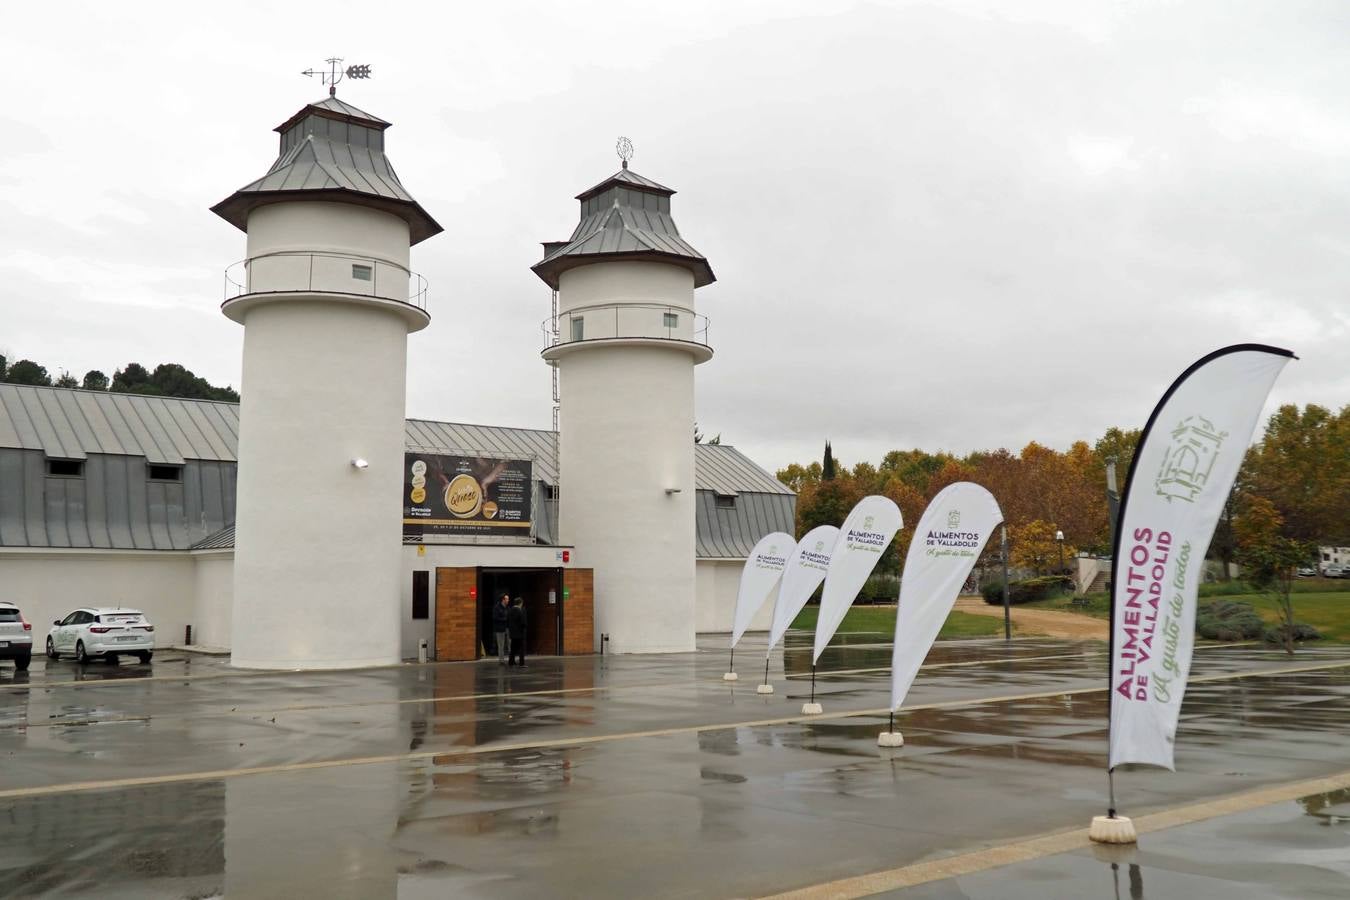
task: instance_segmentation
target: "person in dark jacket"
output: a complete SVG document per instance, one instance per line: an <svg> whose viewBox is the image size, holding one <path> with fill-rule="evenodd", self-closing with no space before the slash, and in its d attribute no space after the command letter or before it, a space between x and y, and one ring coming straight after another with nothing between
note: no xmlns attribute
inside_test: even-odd
<svg viewBox="0 0 1350 900"><path fill-rule="evenodd" d="M510 604L510 596L503 592L499 602L492 607L492 619L493 629L499 661L499 665L506 665L508 657L508 624Z"/></svg>
<svg viewBox="0 0 1350 900"><path fill-rule="evenodd" d="M527 623L526 614L523 604L523 598L517 597L509 609L507 622L510 642L510 659L513 664L517 658L519 667L525 667L525 635Z"/></svg>

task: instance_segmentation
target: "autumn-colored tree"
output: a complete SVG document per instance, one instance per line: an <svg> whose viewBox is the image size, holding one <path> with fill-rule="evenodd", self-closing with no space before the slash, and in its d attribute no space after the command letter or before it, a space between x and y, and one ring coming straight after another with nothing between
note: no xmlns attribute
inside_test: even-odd
<svg viewBox="0 0 1350 900"><path fill-rule="evenodd" d="M1041 520L1034 520L1011 528L1009 557L1012 564L1020 568L1030 569L1038 575L1061 570L1061 557L1065 568L1069 563L1078 551L1066 541L1063 546L1056 538L1056 532L1060 530L1054 524Z"/></svg>
<svg viewBox="0 0 1350 900"><path fill-rule="evenodd" d="M1294 405L1281 406L1269 419L1263 439L1248 453L1240 479L1244 490L1270 501L1279 512L1283 521L1282 535L1293 539L1328 544L1350 544L1350 405L1335 414L1321 406L1309 404L1301 411Z"/></svg>
<svg viewBox="0 0 1350 900"><path fill-rule="evenodd" d="M821 463L813 462L809 465L804 467L797 463L793 463L776 472L777 479L786 486L795 492L800 492L809 484L813 484L821 480Z"/></svg>
<svg viewBox="0 0 1350 900"><path fill-rule="evenodd" d="M1284 522L1282 515L1271 501L1263 497L1257 496L1248 499L1242 510L1234 519L1233 528L1237 546L1240 551L1270 543L1279 536Z"/></svg>
<svg viewBox="0 0 1350 900"><path fill-rule="evenodd" d="M1249 497L1242 512L1234 519L1234 531L1237 537L1238 559L1243 568L1243 578L1255 588L1269 593L1275 601L1282 621L1277 633L1287 652L1293 655L1296 627L1292 602L1292 585L1296 577L1296 568L1310 561L1315 551L1314 545L1285 536L1281 531L1285 524L1281 515L1272 502L1262 496Z"/></svg>
<svg viewBox="0 0 1350 900"><path fill-rule="evenodd" d="M898 531L892 544L878 564L878 568L892 573L902 570L904 561L914 534L914 529L931 499L922 494L912 486L898 477L892 477L887 479L882 487L874 492L885 496L895 502L900 509L905 526Z"/></svg>

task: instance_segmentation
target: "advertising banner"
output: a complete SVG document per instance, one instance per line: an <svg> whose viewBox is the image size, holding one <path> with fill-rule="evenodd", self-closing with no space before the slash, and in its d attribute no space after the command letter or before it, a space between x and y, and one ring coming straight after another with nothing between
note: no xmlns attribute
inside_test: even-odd
<svg viewBox="0 0 1350 900"><path fill-rule="evenodd" d="M840 529L840 534L827 569L814 642L813 666L830 641L849 608L898 530L903 526L902 515L897 505L887 497L874 495L863 498L848 515Z"/></svg>
<svg viewBox="0 0 1350 900"><path fill-rule="evenodd" d="M1004 518L994 497L982 486L968 482L959 482L948 486L935 496L922 515L914 531L904 564L897 614L892 665L891 710L898 710L990 535Z"/></svg>
<svg viewBox="0 0 1350 900"><path fill-rule="evenodd" d="M1286 350L1247 343L1218 350L1193 364L1164 394L1143 430L1127 480L1113 554L1110 768L1125 763L1141 763L1174 769L1174 740L1192 655L1197 592L1207 549L1273 383L1293 354Z"/></svg>
<svg viewBox="0 0 1350 900"><path fill-rule="evenodd" d="M733 619L733 629L730 647L734 649L755 615L769 597L774 593L781 579L788 554L796 543L792 536L780 531L765 536L756 544L743 567Z"/></svg>
<svg viewBox="0 0 1350 900"><path fill-rule="evenodd" d="M409 452L405 454L403 485L403 533L405 540L436 536L498 535L529 538L532 521L533 475L530 461Z"/></svg>
<svg viewBox="0 0 1350 900"><path fill-rule="evenodd" d="M811 596L824 579L839 532L837 526L821 525L809 531L793 549L786 562L775 606L768 647L769 652L782 639L791 623L801 611Z"/></svg>

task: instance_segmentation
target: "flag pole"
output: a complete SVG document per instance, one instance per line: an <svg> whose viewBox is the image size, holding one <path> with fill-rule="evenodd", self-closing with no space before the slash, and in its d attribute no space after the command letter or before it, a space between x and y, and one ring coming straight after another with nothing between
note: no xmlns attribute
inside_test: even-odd
<svg viewBox="0 0 1350 900"><path fill-rule="evenodd" d="M734 681L738 680L738 675L734 670L734 652L735 648L733 644L730 650L730 655L729 668L728 672L724 674L723 679L725 681Z"/></svg>
<svg viewBox="0 0 1350 900"><path fill-rule="evenodd" d="M810 700L802 708L802 714L807 715L815 715L819 714L823 711L821 705L815 701L816 664L814 660L812 666L811 679Z"/></svg>
<svg viewBox="0 0 1350 900"><path fill-rule="evenodd" d="M757 687L757 693L762 694L769 694L773 693L773 687L769 682L770 659L772 650L772 645L766 651L764 675L763 683Z"/></svg>

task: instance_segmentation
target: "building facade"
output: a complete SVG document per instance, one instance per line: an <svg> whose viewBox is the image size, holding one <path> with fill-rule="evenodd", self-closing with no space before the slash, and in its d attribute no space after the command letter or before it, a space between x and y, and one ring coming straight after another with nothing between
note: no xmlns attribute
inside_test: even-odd
<svg viewBox="0 0 1350 900"><path fill-rule="evenodd" d="M181 645L191 625L194 643L228 649L233 643L235 534L240 408L236 404L0 383L0 597L18 602L37 629L83 604L142 608L156 624L159 646ZM415 658L419 639L437 656L435 574L442 570L475 571L482 593L498 585L541 591L546 605L549 576L590 564L560 537L557 514L558 472L553 431L406 419L403 429L405 450L531 461L535 512L530 533L513 538L459 536L409 543L399 535L397 513L388 524L400 553L395 594L389 605L398 622L398 658ZM729 631L741 566L756 541L766 533L794 528L795 496L771 475L731 446L693 445L695 464L691 534L694 557L693 623L696 631ZM427 583L429 594L425 609L416 603L419 583ZM598 651L598 624L584 649ZM603 504L596 503L591 513L605 516ZM767 628L767 609L755 627Z"/></svg>

